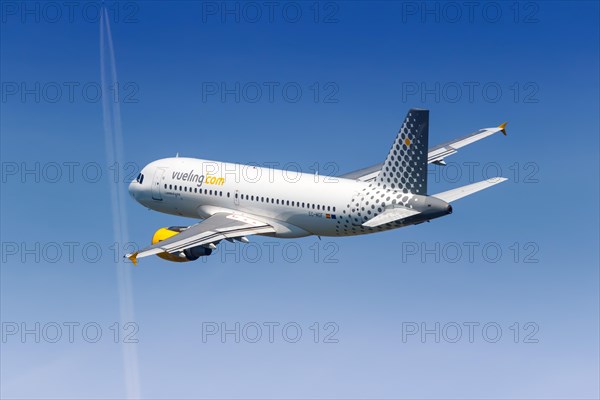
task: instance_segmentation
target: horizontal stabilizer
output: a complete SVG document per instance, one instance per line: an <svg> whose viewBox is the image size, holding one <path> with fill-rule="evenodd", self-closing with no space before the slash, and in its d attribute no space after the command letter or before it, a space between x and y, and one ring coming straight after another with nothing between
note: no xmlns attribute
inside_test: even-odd
<svg viewBox="0 0 600 400"><path fill-rule="evenodd" d="M391 222L406 218L421 213L412 209L401 207L387 209L382 213L367 221L362 226L369 227L374 227L382 225Z"/></svg>
<svg viewBox="0 0 600 400"><path fill-rule="evenodd" d="M477 192L485 189L507 180L507 178L500 177L496 177L483 181L482 181L464 186L440 193L433 195L435 197L449 203L470 195Z"/></svg>

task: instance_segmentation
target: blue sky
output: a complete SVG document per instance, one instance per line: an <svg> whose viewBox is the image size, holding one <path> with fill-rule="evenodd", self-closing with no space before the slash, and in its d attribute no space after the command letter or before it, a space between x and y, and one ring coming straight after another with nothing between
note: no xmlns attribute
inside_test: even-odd
<svg viewBox="0 0 600 400"><path fill-rule="evenodd" d="M263 3L173 2L107 3L114 42L124 148L123 164L107 166L102 105L94 93L100 83L98 3L76 3L70 14L63 4L57 13L45 3L2 2L0 153L2 160L0 306L3 338L0 364L1 396L8 398L123 398L137 392L148 398L599 398L599 222L598 208L599 11L597 2L476 3L471 11L463 3L357 2L279 3L272 13ZM445 169L431 166L429 187L431 194L501 173L509 181L456 203L451 216L416 227L361 237L285 240L254 238L252 245L222 251L195 263L169 264L157 258L145 259L138 269L119 261L126 244L114 242L110 192L152 160L176 154L231 162L298 163L306 171L327 171L332 162L339 174L383 160L406 113L410 107L430 108L430 145L508 121L508 137L495 136L460 151ZM193 221L150 212L127 198L125 222L130 240L144 246L157 228ZM120 326L118 278L125 268L130 276L135 326ZM127 389L122 353L128 349L137 352L139 386ZM241 338L206 334L210 326L235 330L239 322ZM303 336L294 343L282 331L283 326L300 327ZM458 324L463 335L454 343L452 331ZM51 344L56 325L61 326L62 336ZM422 328L437 330L440 335L420 335ZM74 340L68 340L68 323L74 323ZM264 335L252 344L256 324ZM275 323L272 344L268 337L268 324ZM99 327L103 335L94 343L93 331ZM137 343L122 343L132 331ZM475 327L473 341L468 338L468 325ZM503 332L496 342L493 333L498 326ZM406 335L416 325L419 333Z"/></svg>

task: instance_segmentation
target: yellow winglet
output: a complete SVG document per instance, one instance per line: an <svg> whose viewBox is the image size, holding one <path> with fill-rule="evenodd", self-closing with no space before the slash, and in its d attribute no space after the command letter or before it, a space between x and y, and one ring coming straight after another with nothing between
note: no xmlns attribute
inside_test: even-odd
<svg viewBox="0 0 600 400"><path fill-rule="evenodd" d="M136 267L137 264L137 258L138 252L135 252L128 256L128 257Z"/></svg>
<svg viewBox="0 0 600 400"><path fill-rule="evenodd" d="M505 136L507 135L506 131L505 127L506 129L507 122L505 122L501 124L498 128L500 128L501 131L504 135Z"/></svg>

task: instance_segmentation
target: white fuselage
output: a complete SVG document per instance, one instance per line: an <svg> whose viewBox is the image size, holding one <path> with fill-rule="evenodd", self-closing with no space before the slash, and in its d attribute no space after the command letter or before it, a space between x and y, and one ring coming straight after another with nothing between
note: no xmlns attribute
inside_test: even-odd
<svg viewBox="0 0 600 400"><path fill-rule="evenodd" d="M438 216L424 214L417 219L389 224L375 228L362 227L363 222L382 212L386 205L425 206L430 198L378 187L367 182L302 173L292 170L283 170L247 165L179 157L156 160L144 167L141 172L143 179L131 183L129 190L136 201L153 210L196 219L203 219L221 211L237 211L261 218L277 228L276 237L299 237L311 235L330 236L344 236L382 231L421 222Z"/></svg>

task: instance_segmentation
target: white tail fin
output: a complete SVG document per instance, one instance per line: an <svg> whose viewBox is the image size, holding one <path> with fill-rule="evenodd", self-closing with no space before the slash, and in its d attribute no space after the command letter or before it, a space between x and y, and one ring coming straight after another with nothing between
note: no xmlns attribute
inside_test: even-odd
<svg viewBox="0 0 600 400"><path fill-rule="evenodd" d="M485 189L507 180L507 178L499 177L491 178L487 180L471 184L433 195L435 197L449 203L470 195L477 192Z"/></svg>
<svg viewBox="0 0 600 400"><path fill-rule="evenodd" d="M428 140L429 110L417 109L410 109L399 131L395 141L375 181L387 189L401 190L405 193L409 193L423 195L427 195Z"/></svg>

